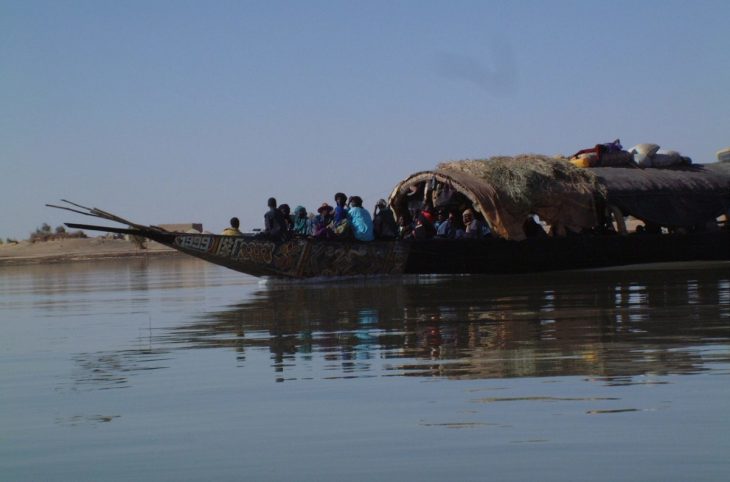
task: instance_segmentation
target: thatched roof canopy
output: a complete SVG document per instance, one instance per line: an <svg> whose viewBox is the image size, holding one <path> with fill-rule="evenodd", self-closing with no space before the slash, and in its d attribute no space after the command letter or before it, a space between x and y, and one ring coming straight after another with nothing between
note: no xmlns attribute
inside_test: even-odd
<svg viewBox="0 0 730 482"><path fill-rule="evenodd" d="M441 163L436 170L415 173L397 185L390 196L391 205L398 211L411 186L434 180L452 187L466 197L477 211L481 213L489 223L493 231L502 237L510 239L525 239L523 224L529 214L537 214L549 224L557 224L574 228L590 228L597 224L595 201L604 193L594 175L587 170L578 168L563 159L537 155L523 155L515 157L497 157L486 160L473 160Z"/></svg>

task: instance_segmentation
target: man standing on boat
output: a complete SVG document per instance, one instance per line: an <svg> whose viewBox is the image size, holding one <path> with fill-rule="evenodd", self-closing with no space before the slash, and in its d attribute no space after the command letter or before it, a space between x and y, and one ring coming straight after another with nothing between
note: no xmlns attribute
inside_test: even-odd
<svg viewBox="0 0 730 482"><path fill-rule="evenodd" d="M272 197L268 199L268 205L269 209L265 214L265 227L264 234L274 240L284 240L287 234L287 224L283 214L277 207L277 202L275 198Z"/></svg>

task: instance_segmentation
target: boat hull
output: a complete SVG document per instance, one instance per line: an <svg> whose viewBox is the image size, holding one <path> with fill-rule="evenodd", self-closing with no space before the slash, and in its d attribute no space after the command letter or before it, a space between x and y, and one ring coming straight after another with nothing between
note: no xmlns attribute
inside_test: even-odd
<svg viewBox="0 0 730 482"><path fill-rule="evenodd" d="M174 233L143 227L127 229L75 224L66 224L73 228L104 231L146 237L189 255L250 275L290 278L415 274L504 274L600 268L638 264L696 261L730 261L730 230L725 229L712 232L687 234L578 235L559 238L550 237L517 241L494 238L483 239L390 241L361 242L352 240L326 240L298 237L285 241L274 241L258 235L228 236L209 234Z"/></svg>
<svg viewBox="0 0 730 482"><path fill-rule="evenodd" d="M176 234L169 246L188 254L250 275L295 278L327 277L365 275L428 274L505 274L597 268L648 263L692 261L730 260L730 232L721 232L678 235L582 236L511 241L499 239L466 240L382 241L366 243L354 241L329 241L306 238L295 238L285 242L275 242L253 236L234 237L214 235Z"/></svg>
<svg viewBox="0 0 730 482"><path fill-rule="evenodd" d="M459 274L505 274L599 268L637 264L696 261L730 260L730 231L718 231L710 233L682 234L646 234L590 236L585 235L556 238L530 239L522 241L514 241L499 239L475 240L462 240L413 242L404 271L410 273Z"/></svg>
<svg viewBox="0 0 730 482"><path fill-rule="evenodd" d="M363 275L386 275L403 273L407 259L409 248L408 244L391 241L362 242L317 240L310 238L295 238L282 242L276 242L262 237L252 236L230 236L198 234L179 234L165 244L185 253L234 270L257 276L269 276L293 278L329 277Z"/></svg>

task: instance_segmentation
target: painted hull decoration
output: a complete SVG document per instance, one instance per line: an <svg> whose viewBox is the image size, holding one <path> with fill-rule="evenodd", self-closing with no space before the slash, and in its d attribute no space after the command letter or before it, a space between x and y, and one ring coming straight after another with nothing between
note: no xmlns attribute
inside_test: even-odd
<svg viewBox="0 0 730 482"><path fill-rule="evenodd" d="M272 242L258 242L239 237L185 234L174 236L174 248L192 255L207 255L230 259L236 261L245 261L266 264L270 264L273 260L273 256L276 244Z"/></svg>
<svg viewBox="0 0 730 482"><path fill-rule="evenodd" d="M183 234L173 234L171 238L153 235L148 237L190 255L239 271L255 275L264 275L297 278L324 276L337 276L395 274L403 273L408 253L407 244L382 241L369 243L355 242L320 241L309 238L295 238L279 243L256 236L234 236Z"/></svg>

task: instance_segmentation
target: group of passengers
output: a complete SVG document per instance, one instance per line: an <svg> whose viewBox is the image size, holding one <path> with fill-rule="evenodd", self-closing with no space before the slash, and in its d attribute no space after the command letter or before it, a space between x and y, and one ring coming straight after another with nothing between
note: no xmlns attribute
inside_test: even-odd
<svg viewBox="0 0 730 482"><path fill-rule="evenodd" d="M371 241L375 239L396 239L398 231L393 213L383 198L376 204L373 217L363 204L361 196L348 196L339 192L334 195L335 207L325 202L317 210L317 215L308 213L304 206L297 206L292 213L288 204L277 205L276 198L268 198L268 210L264 216L265 225L261 236L277 240L285 240L294 236L309 237L324 239L355 239L361 241ZM234 235L241 234L238 230L238 219L234 218L231 222L232 226L226 229L222 234ZM235 231L233 225L235 219Z"/></svg>
<svg viewBox="0 0 730 482"><path fill-rule="evenodd" d="M417 209L400 216L398 220L399 229L398 238L403 239L480 239L492 236L488 225L479 214L475 213L473 209L467 208L459 216L459 210L442 208L437 210L425 205L422 209Z"/></svg>
<svg viewBox="0 0 730 482"><path fill-rule="evenodd" d="M437 210L428 205L408 210L396 220L394 213L383 198L376 203L372 217L369 211L362 206L362 198L358 196L347 197L344 193L339 192L334 195L335 207L325 202L317 210L317 215L308 213L305 207L299 205L292 212L288 204L278 205L276 199L272 197L267 201L268 210L264 216L264 229L259 236L277 240L285 240L295 236L325 239L355 239L361 241L371 241L375 239L480 239L491 236L491 231L488 225L480 215L470 208L463 210L441 208ZM241 235L238 217L230 220L231 226L223 231L223 235Z"/></svg>

